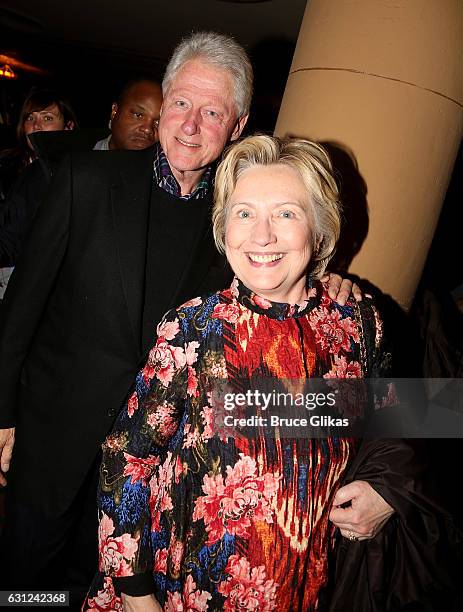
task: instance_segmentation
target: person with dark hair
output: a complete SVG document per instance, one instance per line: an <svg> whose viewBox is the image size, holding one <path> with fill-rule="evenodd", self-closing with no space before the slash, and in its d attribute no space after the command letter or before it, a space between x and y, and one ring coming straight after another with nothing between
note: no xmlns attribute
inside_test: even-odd
<svg viewBox="0 0 463 612"><path fill-rule="evenodd" d="M20 145L26 144L33 151L33 147L29 138L29 134L39 131L48 131L71 130L77 127L77 122L75 114L68 100L51 90L38 90L32 92L26 99L23 105L20 116L17 129L17 134Z"/></svg>
<svg viewBox="0 0 463 612"><path fill-rule="evenodd" d="M162 102L162 90L160 85L155 81L145 78L130 80L122 90L117 100L112 104L111 115L109 125L111 133L108 137L97 142L95 146L95 150L111 150L118 149L137 150L144 149L154 144L158 139L157 130Z"/></svg>
<svg viewBox="0 0 463 612"><path fill-rule="evenodd" d="M39 89L31 91L22 105L16 131L19 144L13 149L6 150L0 156L0 301L2 299L25 236L48 184L48 178L38 162L31 136L39 132L49 132L73 130L77 127L77 118L68 100L58 92L48 89Z"/></svg>
<svg viewBox="0 0 463 612"><path fill-rule="evenodd" d="M22 105L16 130L18 142L15 148L4 151L0 157L0 200L5 200L16 178L21 171L36 158L35 152L29 137L33 132L43 131L71 130L78 126L75 114L68 100L58 92L48 89L36 89L29 94Z"/></svg>
<svg viewBox="0 0 463 612"><path fill-rule="evenodd" d="M11 190L0 215L0 300L3 296L12 270L21 252L25 238L51 178L56 161L53 165L46 159L50 144L62 149L59 156L63 157L67 150L87 150L93 147L96 150L140 150L152 146L158 139L157 129L162 101L162 92L160 84L148 78L140 78L129 81L123 88L116 102L112 104L109 135L95 144L87 130L76 131L72 134L59 134L49 142L43 143L45 139L36 137L36 131L56 129L63 130L76 126L75 118L71 119L71 110L67 102L59 100L42 111L25 112L40 101L47 102L48 92L37 93L33 100L25 103L23 111L25 118L20 124L23 128L17 132L21 143L25 142L33 155L38 157L42 164L36 160L26 170ZM28 136L34 132L33 142Z"/></svg>

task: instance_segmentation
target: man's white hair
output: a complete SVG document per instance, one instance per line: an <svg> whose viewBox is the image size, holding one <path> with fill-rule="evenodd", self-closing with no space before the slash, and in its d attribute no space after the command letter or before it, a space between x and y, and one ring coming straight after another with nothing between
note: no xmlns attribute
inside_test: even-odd
<svg viewBox="0 0 463 612"><path fill-rule="evenodd" d="M231 74L234 84L234 95L238 117L248 115L252 97L253 85L253 70L248 56L243 47L230 36L213 32L195 32L181 41L175 49L166 69L162 85L164 97L176 75L183 65L190 60L199 59L221 69L227 70Z"/></svg>

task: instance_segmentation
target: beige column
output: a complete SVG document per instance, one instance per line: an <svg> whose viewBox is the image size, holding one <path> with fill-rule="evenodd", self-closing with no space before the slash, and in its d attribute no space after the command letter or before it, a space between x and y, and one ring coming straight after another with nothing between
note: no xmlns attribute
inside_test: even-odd
<svg viewBox="0 0 463 612"><path fill-rule="evenodd" d="M391 295L405 308L409 307L422 271L463 133L463 0L309 0L306 9L275 132L278 136L289 134L338 143L352 151L357 161L359 171L366 183L369 212L369 228L366 240L350 267L351 271L369 280Z"/></svg>

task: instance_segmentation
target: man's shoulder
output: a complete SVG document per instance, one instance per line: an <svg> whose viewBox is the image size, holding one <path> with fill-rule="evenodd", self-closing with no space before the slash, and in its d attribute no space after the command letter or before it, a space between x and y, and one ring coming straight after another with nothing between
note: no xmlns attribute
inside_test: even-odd
<svg viewBox="0 0 463 612"><path fill-rule="evenodd" d="M89 180L89 186L104 185L123 182L127 185L145 183L152 175L152 164L153 154L152 150L134 151L119 150L115 151L92 151L83 152L74 152L68 155L63 165L67 163L72 175L72 180L76 185Z"/></svg>
<svg viewBox="0 0 463 612"><path fill-rule="evenodd" d="M106 167L108 168L117 167L136 168L142 165L152 163L154 155L154 149L152 147L140 151L120 150L112 150L108 151L100 150L83 151L71 152L69 155L74 165Z"/></svg>

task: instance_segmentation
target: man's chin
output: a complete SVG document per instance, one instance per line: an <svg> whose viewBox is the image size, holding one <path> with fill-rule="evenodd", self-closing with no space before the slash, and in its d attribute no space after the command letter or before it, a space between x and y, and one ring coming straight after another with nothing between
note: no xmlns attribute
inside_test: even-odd
<svg viewBox="0 0 463 612"><path fill-rule="evenodd" d="M185 158L185 156L175 156L172 160L168 158L169 165L178 172L182 173L197 172L203 172L212 162L208 163L204 163L204 161L192 158Z"/></svg>
<svg viewBox="0 0 463 612"><path fill-rule="evenodd" d="M155 143L151 141L141 140L136 139L138 140L131 140L125 148L129 150L142 150L147 148L153 145Z"/></svg>

